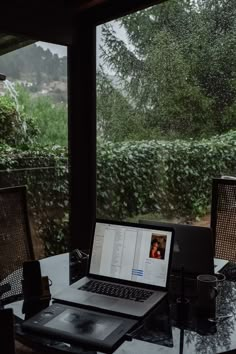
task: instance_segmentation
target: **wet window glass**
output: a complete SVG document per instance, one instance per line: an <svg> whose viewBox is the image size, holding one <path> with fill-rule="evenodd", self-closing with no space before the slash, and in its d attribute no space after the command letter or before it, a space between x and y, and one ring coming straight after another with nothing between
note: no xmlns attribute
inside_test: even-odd
<svg viewBox="0 0 236 354"><path fill-rule="evenodd" d="M97 27L97 196L97 216L110 219L129 220L151 219L208 226L210 217L211 191L212 177L236 176L235 158L236 146L236 3L232 1L216 0L200 0L190 1L170 0L163 3L101 25Z"/></svg>

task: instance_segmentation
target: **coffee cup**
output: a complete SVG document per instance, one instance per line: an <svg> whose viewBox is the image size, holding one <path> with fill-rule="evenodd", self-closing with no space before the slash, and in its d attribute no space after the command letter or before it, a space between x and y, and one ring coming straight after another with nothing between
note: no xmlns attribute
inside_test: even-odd
<svg viewBox="0 0 236 354"><path fill-rule="evenodd" d="M208 274L203 274L198 276L197 277L197 306L198 314L205 317L206 316L213 317L215 316L216 308L216 298L218 294L217 285L218 280L216 276Z"/></svg>

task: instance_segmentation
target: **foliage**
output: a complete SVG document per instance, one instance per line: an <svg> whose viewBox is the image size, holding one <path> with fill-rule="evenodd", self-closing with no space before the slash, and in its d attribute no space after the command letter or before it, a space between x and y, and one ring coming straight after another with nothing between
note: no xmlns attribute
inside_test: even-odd
<svg viewBox="0 0 236 354"><path fill-rule="evenodd" d="M190 218L203 215L209 206L210 200L212 178L225 174L236 174L236 131L220 136L216 136L211 139L198 141L185 141L177 140L172 142L160 141L147 141L98 144L97 155L97 213L99 217L118 219L123 219L138 215L143 215L149 213L158 213L169 216L186 216ZM26 184L28 188L29 204L37 234L44 240L46 256L66 251L68 247L68 205L69 201L68 188L68 177L67 154L66 150L58 147L50 148L37 147L23 150L16 149L5 145L0 145L0 183L1 187L12 185Z"/></svg>
<svg viewBox="0 0 236 354"><path fill-rule="evenodd" d="M33 120L22 112L18 112L14 103L10 96L0 96L0 143L6 143L13 146L31 143L37 134L38 130Z"/></svg>
<svg viewBox="0 0 236 354"><path fill-rule="evenodd" d="M149 129L146 125L142 115L131 105L128 99L121 92L121 90L115 88L111 79L101 70L97 72L97 131L99 139L116 142L126 140L149 139L153 136L157 136L158 132Z"/></svg>
<svg viewBox="0 0 236 354"><path fill-rule="evenodd" d="M67 106L62 102L58 103L54 102L50 96L33 96L27 89L20 85L17 85L17 89L18 97L19 104L25 115L33 117L33 119L39 130L39 134L37 136L36 143L43 145L56 145L67 146L68 142L67 133L68 132L67 125Z"/></svg>
<svg viewBox="0 0 236 354"><path fill-rule="evenodd" d="M236 128L236 59L235 55L236 45L236 2L221 0L172 0L123 17L118 20L106 24L101 27L103 41L100 48L102 69L115 78L117 83L113 85L115 91L121 91L129 105L143 118L136 121L141 128L141 140L143 126L149 130L153 129L157 137L163 135L169 138L201 138L223 133ZM117 119L122 126L124 121L129 119L129 110L124 111L122 120L119 120L119 108L114 118L114 129L115 141L119 140L119 129L117 129ZM108 112L102 116L107 117L114 113L104 100L104 109ZM120 36L119 26L124 35ZM126 138L130 139L128 131Z"/></svg>
<svg viewBox="0 0 236 354"><path fill-rule="evenodd" d="M8 143L11 138L12 140L12 136L14 136L14 131L15 125L17 122L17 113L15 108L11 100L5 97L0 97L0 119L1 125L0 134L1 141L4 142Z"/></svg>
<svg viewBox="0 0 236 354"><path fill-rule="evenodd" d="M68 177L67 156L66 149L54 144L63 143L66 145L67 141L66 136L66 114L64 106L53 105L52 101L48 98L32 98L30 94L23 88L19 86L17 90L18 110L14 101L10 96L0 96L0 187L15 185L27 185L28 191L30 210L35 230L39 238L44 239L45 255L49 255L60 252L65 252L68 248ZM51 147L42 146L47 144ZM38 134L41 127L41 134ZM37 145L38 140L41 144ZM64 121L64 130L62 129Z"/></svg>
<svg viewBox="0 0 236 354"><path fill-rule="evenodd" d="M45 255L51 255L67 251L68 249L68 235L69 231L68 226L68 177L67 154L66 149L56 147L52 148L40 147L31 147L27 149L18 149L10 147L6 145L0 145L0 187L19 185L27 185L30 215L33 223L33 228L39 238L44 241Z"/></svg>
<svg viewBox="0 0 236 354"><path fill-rule="evenodd" d="M67 106L62 102L56 104L50 96L34 96L25 88L21 85L17 83L15 93L18 107L16 109L16 104L13 99L7 94L4 96L0 96L0 140L11 146L34 143L35 144L54 146L53 145L67 146L68 142L67 133L68 135L67 122Z"/></svg>
<svg viewBox="0 0 236 354"><path fill-rule="evenodd" d="M98 146L97 159L97 205L98 215L105 218L124 219L138 214L142 215L151 212L169 216L187 216L191 218L204 214L209 206L210 200L212 178L221 176L223 174L236 174L236 131L220 136L216 136L211 139L197 141L193 140L187 141L176 140L172 142L157 141L126 142L121 144L107 143Z"/></svg>

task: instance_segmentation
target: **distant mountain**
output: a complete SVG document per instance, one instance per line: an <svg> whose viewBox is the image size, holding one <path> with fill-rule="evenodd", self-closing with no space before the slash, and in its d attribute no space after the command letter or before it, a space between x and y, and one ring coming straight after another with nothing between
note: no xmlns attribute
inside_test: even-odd
<svg viewBox="0 0 236 354"><path fill-rule="evenodd" d="M51 43L39 41L34 43L38 46L40 46L44 49L48 49L54 54L58 54L59 58L66 56L67 56L67 46L55 44L53 43Z"/></svg>
<svg viewBox="0 0 236 354"><path fill-rule="evenodd" d="M65 81L67 76L67 57L60 57L56 54L54 54L48 49L44 49L40 46L35 45L37 44L33 44L0 56L0 71L6 75L8 79L13 80L25 80L30 82L36 87L40 87L42 83L53 81Z"/></svg>

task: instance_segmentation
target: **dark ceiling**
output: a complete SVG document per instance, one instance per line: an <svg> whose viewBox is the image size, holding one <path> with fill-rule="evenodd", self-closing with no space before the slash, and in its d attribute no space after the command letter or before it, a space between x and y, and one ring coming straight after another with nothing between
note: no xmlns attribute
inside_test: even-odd
<svg viewBox="0 0 236 354"><path fill-rule="evenodd" d="M17 36L11 35L4 33L0 33L0 55L3 55L9 52L17 49L22 47L33 43L34 41L28 39L28 37L21 36Z"/></svg>
<svg viewBox="0 0 236 354"><path fill-rule="evenodd" d="M0 55L37 41L44 41L64 45L71 45L79 23L84 22L100 23L123 15L165 0L46 0L35 1L23 0L8 0L8 3L4 2L4 7L1 11L0 28Z"/></svg>
<svg viewBox="0 0 236 354"><path fill-rule="evenodd" d="M14 40L14 35L23 35L23 42L28 38L36 40L40 40L51 41L60 44L70 44L72 40L73 31L78 18L82 14L86 13L90 10L96 8L108 0L82 0L72 1L53 0L34 2L26 0L17 1L9 0L6 6L4 3L4 9L1 10L0 31L2 34L0 41L0 45L7 46L7 43L13 44ZM13 35L9 38L5 38L5 43L3 36L4 33Z"/></svg>

